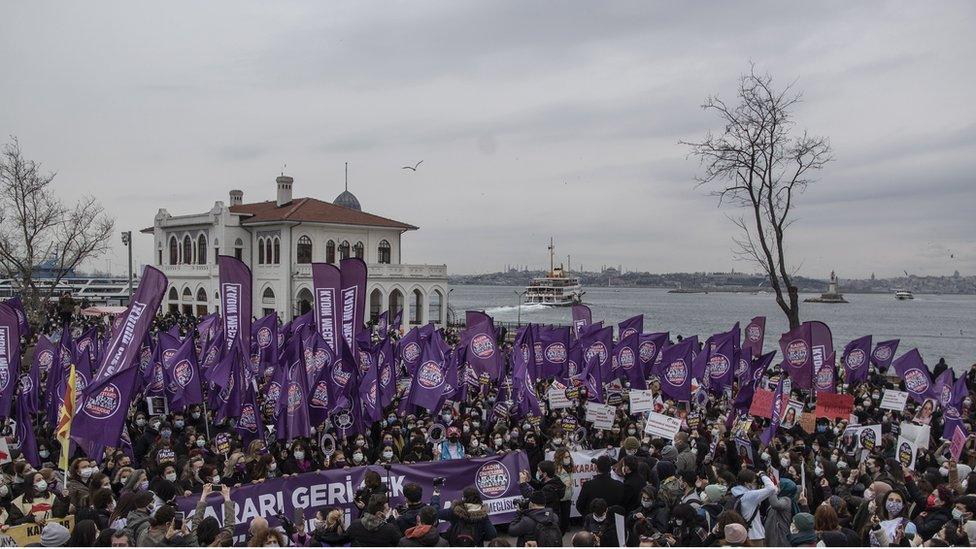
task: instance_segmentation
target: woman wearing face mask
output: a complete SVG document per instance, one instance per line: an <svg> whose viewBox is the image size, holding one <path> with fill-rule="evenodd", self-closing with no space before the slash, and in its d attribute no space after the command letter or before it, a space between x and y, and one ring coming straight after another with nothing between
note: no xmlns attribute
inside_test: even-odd
<svg viewBox="0 0 976 549"><path fill-rule="evenodd" d="M796 513L807 510L798 505L798 488L795 482L789 479L780 478L778 495L771 496L767 499L769 506L764 524L766 544L774 547L789 546L790 525L793 517Z"/></svg>
<svg viewBox="0 0 976 549"><path fill-rule="evenodd" d="M26 524L44 521L54 516L54 509L57 503L58 496L51 491L48 482L40 472L34 472L29 477L25 477L25 485L24 492L11 502L9 513L11 525Z"/></svg>
<svg viewBox="0 0 976 549"><path fill-rule="evenodd" d="M148 477L144 469L135 469L129 476L123 487L122 493L128 493L145 492L149 490L149 484Z"/></svg>
<svg viewBox="0 0 976 549"><path fill-rule="evenodd" d="M862 543L869 543L873 546L886 546L898 543L902 540L895 539L899 533L907 529L915 531L916 527L909 519L909 505L905 493L899 488L894 488L880 499L880 505L876 505L862 536Z"/></svg>
<svg viewBox="0 0 976 549"><path fill-rule="evenodd" d="M182 495L187 496L195 492L202 490L203 482L200 473L204 464L202 457L196 456L187 460L180 475L178 486L182 492Z"/></svg>
<svg viewBox="0 0 976 549"><path fill-rule="evenodd" d="M560 517L560 529L563 533L568 531L569 521L571 514L574 466L571 453L566 447L560 447L554 452L553 460L556 470L556 476L562 481L566 488L560 502L560 506L558 510Z"/></svg>
<svg viewBox="0 0 976 549"><path fill-rule="evenodd" d="M390 464L399 463L399 461L395 454L394 450L392 445L383 445L381 448L380 454L375 463L377 464L384 465Z"/></svg>
<svg viewBox="0 0 976 549"><path fill-rule="evenodd" d="M130 467L118 467L114 474L112 482L112 488L116 495L120 495L128 480L135 470Z"/></svg>
<svg viewBox="0 0 976 549"><path fill-rule="evenodd" d="M89 493L89 480L98 470L94 463L85 458L75 458L69 467L67 488L68 492L69 512L73 513L87 504Z"/></svg>
<svg viewBox="0 0 976 549"><path fill-rule="evenodd" d="M319 467L312 462L312 456L310 456L308 450L302 442L296 442L292 448L291 455L282 463L282 473L289 475L298 474L308 472Z"/></svg>

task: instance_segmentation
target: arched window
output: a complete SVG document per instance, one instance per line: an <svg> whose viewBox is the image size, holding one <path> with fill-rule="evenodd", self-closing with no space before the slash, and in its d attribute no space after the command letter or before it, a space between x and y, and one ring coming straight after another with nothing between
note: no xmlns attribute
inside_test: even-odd
<svg viewBox="0 0 976 549"><path fill-rule="evenodd" d="M242 239L237 238L235 242L235 247L234 254L236 259L241 260L243 259L243 247L244 245Z"/></svg>
<svg viewBox="0 0 976 549"><path fill-rule="evenodd" d="M178 242L175 236L171 236L169 244L169 261L170 265L176 265L179 261Z"/></svg>
<svg viewBox="0 0 976 549"><path fill-rule="evenodd" d="M350 246L348 241L343 241L339 247L339 254L340 260L349 258L350 254Z"/></svg>
<svg viewBox="0 0 976 549"><path fill-rule="evenodd" d="M175 287L171 287L169 291L168 296L169 300L173 301L177 301L179 300L179 296L178 292Z"/></svg>
<svg viewBox="0 0 976 549"><path fill-rule="evenodd" d="M175 313L179 311L179 293L175 287L171 287L168 293L168 297L170 302L168 306L168 312ZM175 243L175 237L173 237L171 242Z"/></svg>
<svg viewBox="0 0 976 549"><path fill-rule="evenodd" d="M280 240L277 236L273 240L273 264L280 264Z"/></svg>
<svg viewBox="0 0 976 549"><path fill-rule="evenodd" d="M272 264L273 253L272 244L272 240L269 236L269 238L265 239L265 264Z"/></svg>
<svg viewBox="0 0 976 549"><path fill-rule="evenodd" d="M436 323L440 323L443 310L442 300L443 302L443 296L440 290L435 290L429 295L428 306L428 319Z"/></svg>
<svg viewBox="0 0 976 549"><path fill-rule="evenodd" d="M200 302L204 302L204 304L207 300L207 293L202 287L198 289L197 294L197 301Z"/></svg>
<svg viewBox="0 0 976 549"><path fill-rule="evenodd" d="M265 256L264 239L259 237L258 242L258 264L265 264Z"/></svg>
<svg viewBox="0 0 976 549"><path fill-rule="evenodd" d="M336 262L334 261L336 260L335 255L336 251L335 242L331 240L329 240L326 245L326 262L331 264Z"/></svg>
<svg viewBox="0 0 976 549"><path fill-rule="evenodd" d="M312 262L312 240L307 236L303 235L298 240L296 252L296 259L298 264L308 264Z"/></svg>
<svg viewBox="0 0 976 549"><path fill-rule="evenodd" d="M364 246L362 242L358 242L353 246L354 257L361 259L363 259L364 255Z"/></svg>
<svg viewBox="0 0 976 549"><path fill-rule="evenodd" d="M414 302L410 312L410 322L416 324L420 324L423 317L423 295L420 289L413 289L413 300Z"/></svg>
<svg viewBox="0 0 976 549"><path fill-rule="evenodd" d="M312 293L306 288L302 288L297 295L297 300L298 314L305 314L311 310L313 298Z"/></svg>
<svg viewBox="0 0 976 549"><path fill-rule="evenodd" d="M189 287L185 287L182 293L183 300L186 302L192 301L193 297L193 294Z"/></svg>
<svg viewBox="0 0 976 549"><path fill-rule="evenodd" d="M199 234L197 241L197 263L204 266L207 262L207 240L205 234Z"/></svg>
<svg viewBox="0 0 976 549"><path fill-rule="evenodd" d="M391 264L391 247L388 241L384 239L379 243L378 250L378 263L383 264Z"/></svg>
<svg viewBox="0 0 976 549"><path fill-rule="evenodd" d="M262 294L262 302L266 304L274 304L275 300L275 293L271 287L266 287Z"/></svg>
<svg viewBox="0 0 976 549"><path fill-rule="evenodd" d="M183 240L182 255L182 264L188 264L192 263L192 247L193 249L192 241L189 235L185 235Z"/></svg>

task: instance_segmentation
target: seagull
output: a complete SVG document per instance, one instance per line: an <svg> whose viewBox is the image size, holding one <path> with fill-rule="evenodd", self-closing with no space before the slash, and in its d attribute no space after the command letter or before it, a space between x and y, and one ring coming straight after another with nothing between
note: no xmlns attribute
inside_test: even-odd
<svg viewBox="0 0 976 549"><path fill-rule="evenodd" d="M414 171L416 171L419 166L423 161L423 159L413 166L404 166L400 169L408 169Z"/></svg>

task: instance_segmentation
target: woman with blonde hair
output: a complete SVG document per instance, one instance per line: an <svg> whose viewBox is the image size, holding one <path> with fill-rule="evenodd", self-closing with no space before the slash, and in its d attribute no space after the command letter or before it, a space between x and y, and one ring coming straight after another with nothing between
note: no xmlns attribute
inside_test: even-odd
<svg viewBox="0 0 976 549"><path fill-rule="evenodd" d="M573 485L574 481L573 476L574 465L571 451L565 447L559 447L554 454L553 461L555 465L557 477L563 482L566 487L564 494L560 501L559 511L560 525L560 529L564 532L568 531L573 495Z"/></svg>

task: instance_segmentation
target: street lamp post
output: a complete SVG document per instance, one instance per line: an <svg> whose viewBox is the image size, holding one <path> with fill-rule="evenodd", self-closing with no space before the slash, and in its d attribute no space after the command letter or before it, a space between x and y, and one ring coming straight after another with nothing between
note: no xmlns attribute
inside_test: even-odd
<svg viewBox="0 0 976 549"><path fill-rule="evenodd" d="M454 289L455 288L450 288L447 294L446 299L446 315L445 313L446 320L446 324L450 326L450 316L451 312L450 305L450 296Z"/></svg>
<svg viewBox="0 0 976 549"><path fill-rule="evenodd" d="M123 244L127 246L128 250L128 293L130 300L133 294L133 273L132 250L132 241L131 239L132 235L131 231L123 231L121 234Z"/></svg>
<svg viewBox="0 0 976 549"><path fill-rule="evenodd" d="M519 292L517 289L513 292L518 296L517 305L517 327L521 327L521 311L522 297L525 291Z"/></svg>

